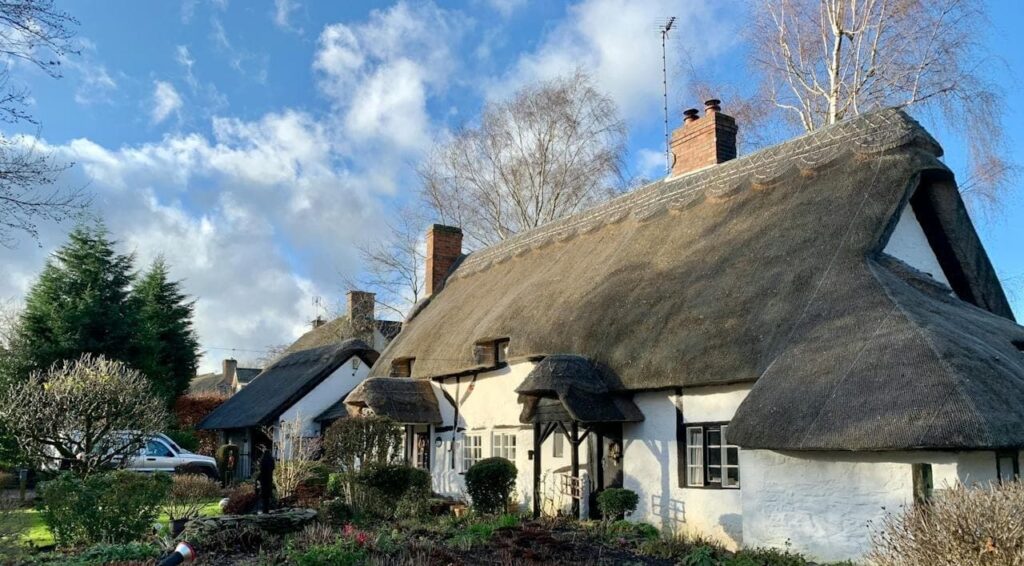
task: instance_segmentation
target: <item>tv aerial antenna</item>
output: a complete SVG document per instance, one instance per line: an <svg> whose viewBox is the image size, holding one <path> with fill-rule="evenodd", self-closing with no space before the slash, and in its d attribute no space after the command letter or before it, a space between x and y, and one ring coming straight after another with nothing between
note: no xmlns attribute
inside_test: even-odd
<svg viewBox="0 0 1024 566"><path fill-rule="evenodd" d="M663 91L664 133L666 168L666 175L671 174L671 169L672 165L671 160L669 131L668 100L667 73L667 57L666 46L668 35L674 24L677 18L673 16L668 18L658 24L658 29L661 37L662 57Z"/></svg>

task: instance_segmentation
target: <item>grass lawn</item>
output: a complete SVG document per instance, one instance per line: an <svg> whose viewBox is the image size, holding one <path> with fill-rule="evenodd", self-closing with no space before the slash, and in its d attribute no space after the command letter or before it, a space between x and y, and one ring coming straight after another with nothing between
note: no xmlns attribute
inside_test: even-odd
<svg viewBox="0 0 1024 566"><path fill-rule="evenodd" d="M22 534L22 539L26 544L36 547L54 545L53 535L45 524L39 511L33 508L27 508L16 511L12 517ZM220 515L219 499L206 503L200 510L200 515L206 517ZM166 513L161 513L157 520L161 523L166 525L170 520Z"/></svg>
<svg viewBox="0 0 1024 566"><path fill-rule="evenodd" d="M16 511L13 515L12 519L18 526L22 533L22 540L27 544L36 547L54 545L54 540L50 531L43 521L42 515L35 508L27 508Z"/></svg>

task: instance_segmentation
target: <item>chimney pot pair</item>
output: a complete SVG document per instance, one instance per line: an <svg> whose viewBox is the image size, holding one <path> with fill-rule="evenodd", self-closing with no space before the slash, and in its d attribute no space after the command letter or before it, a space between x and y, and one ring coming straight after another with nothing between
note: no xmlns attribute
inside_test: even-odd
<svg viewBox="0 0 1024 566"><path fill-rule="evenodd" d="M701 118L697 109L691 108L684 111L684 119L682 127L673 132L670 142L670 148L673 158L671 176L680 175L725 162L737 156L736 140L737 126L734 118L722 113L719 99L710 99L704 102L705 116Z"/></svg>

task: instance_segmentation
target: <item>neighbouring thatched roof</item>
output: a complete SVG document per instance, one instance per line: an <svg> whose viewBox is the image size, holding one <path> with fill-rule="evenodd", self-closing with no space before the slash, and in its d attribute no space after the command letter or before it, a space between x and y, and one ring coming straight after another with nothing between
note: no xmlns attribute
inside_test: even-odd
<svg viewBox="0 0 1024 566"><path fill-rule="evenodd" d="M356 387L346 398L345 403L351 407L371 409L374 414L388 417L397 422L405 424L438 424L442 423L438 401L428 381L403 378L369 378Z"/></svg>
<svg viewBox="0 0 1024 566"><path fill-rule="evenodd" d="M365 343L359 340L350 339L340 343L327 345L286 354L204 419L197 428L204 429L228 429L270 425L284 411L308 393L353 356L358 356L364 363L371 364L376 361L377 353Z"/></svg>
<svg viewBox="0 0 1024 566"><path fill-rule="evenodd" d="M552 355L546 357L535 366L516 390L524 406L520 421L526 423L545 421L543 407L545 399L557 400L571 419L583 423L622 422L638 422L645 419L637 406L628 397L612 392L621 388L614 375L607 369L580 356L570 355Z"/></svg>
<svg viewBox="0 0 1024 566"><path fill-rule="evenodd" d="M589 210L518 235L468 256L450 276L443 289L412 315L370 374L386 375L394 359L414 358L413 377L440 377L474 367L473 344L482 337L509 337L509 358L570 352L610 368L629 391L758 381L730 427L730 438L744 447L815 449L966 448L1024 444L1024 368L1012 341L1024 339L963 205L950 172L938 159L942 149L918 124L901 111L885 110L856 118L724 164L651 184ZM958 299L946 299L904 282L881 251L911 198L927 233Z"/></svg>
<svg viewBox="0 0 1024 566"><path fill-rule="evenodd" d="M285 354L331 344L336 344L351 338L361 338L369 344L372 337L371 328L379 331L386 340L392 340L399 332L402 326L401 322L382 320L374 320L365 328L359 328L359 324L354 324L347 314L338 317L306 332L285 350Z"/></svg>

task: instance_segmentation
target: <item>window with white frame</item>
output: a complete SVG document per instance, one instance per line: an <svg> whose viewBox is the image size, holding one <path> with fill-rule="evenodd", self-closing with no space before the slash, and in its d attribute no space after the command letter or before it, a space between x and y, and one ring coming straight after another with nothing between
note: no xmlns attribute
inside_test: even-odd
<svg viewBox="0 0 1024 566"><path fill-rule="evenodd" d="M465 435L463 442L463 471L468 471L470 467L482 459L482 434Z"/></svg>
<svg viewBox="0 0 1024 566"><path fill-rule="evenodd" d="M728 423L705 423L691 424L687 423L684 428L685 443L683 472L685 476L684 487L734 488L740 488L739 461L738 457L739 447L728 443Z"/></svg>
<svg viewBox="0 0 1024 566"><path fill-rule="evenodd" d="M492 457L501 457L514 462L516 458L516 435L513 433L494 433L492 440Z"/></svg>

